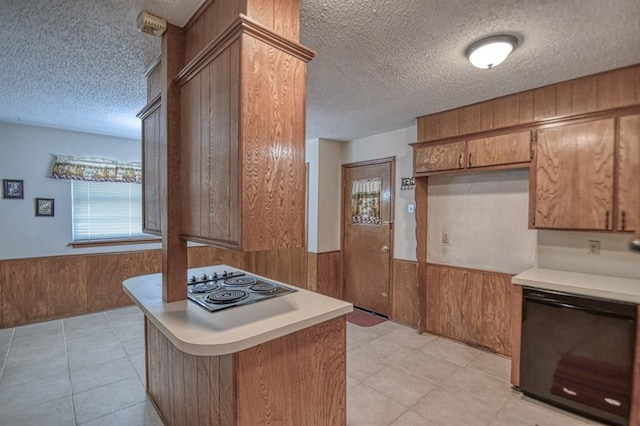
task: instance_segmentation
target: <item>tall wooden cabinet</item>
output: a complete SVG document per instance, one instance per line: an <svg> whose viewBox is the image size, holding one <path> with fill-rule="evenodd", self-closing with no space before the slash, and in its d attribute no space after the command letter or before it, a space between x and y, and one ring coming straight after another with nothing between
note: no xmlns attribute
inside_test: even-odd
<svg viewBox="0 0 640 426"><path fill-rule="evenodd" d="M182 204L190 207L182 210L182 238L228 248L255 251L304 246L305 234L305 174L304 151L306 64L315 53L298 44L271 34L267 37L258 24L240 17L231 34L225 34L210 44L183 70L177 81L181 85L182 149Z"/></svg>
<svg viewBox="0 0 640 426"><path fill-rule="evenodd" d="M569 125L538 131L535 202L535 227L543 228L598 230L611 230L613 221L614 169L614 118Z"/></svg>
<svg viewBox="0 0 640 426"><path fill-rule="evenodd" d="M619 118L617 168L618 188L616 229L620 231L638 231L640 226L639 220L640 210L640 115L633 115Z"/></svg>
<svg viewBox="0 0 640 426"><path fill-rule="evenodd" d="M537 154L535 174L535 198L530 201L536 206L532 225L538 228L612 231L628 232L638 229L638 212L640 208L640 191L638 191L640 171L640 115L629 115L539 130L537 134Z"/></svg>

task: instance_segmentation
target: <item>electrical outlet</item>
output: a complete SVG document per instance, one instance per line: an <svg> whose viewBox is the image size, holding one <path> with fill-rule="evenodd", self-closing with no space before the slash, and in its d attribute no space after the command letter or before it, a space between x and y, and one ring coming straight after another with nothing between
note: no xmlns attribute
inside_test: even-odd
<svg viewBox="0 0 640 426"><path fill-rule="evenodd" d="M443 232L441 240L442 244L449 244L449 238L448 234Z"/></svg>
<svg viewBox="0 0 640 426"><path fill-rule="evenodd" d="M415 210L415 204L413 203L408 203L407 208L407 213L412 214L414 214Z"/></svg>
<svg viewBox="0 0 640 426"><path fill-rule="evenodd" d="M589 250L588 254L591 255L599 256L600 252L600 241L594 240L590 240L588 241L589 245Z"/></svg>

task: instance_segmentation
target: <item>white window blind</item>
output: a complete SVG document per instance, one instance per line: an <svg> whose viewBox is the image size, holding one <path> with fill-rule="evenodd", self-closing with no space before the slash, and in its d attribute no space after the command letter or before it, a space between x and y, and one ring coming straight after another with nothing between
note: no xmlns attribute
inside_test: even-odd
<svg viewBox="0 0 640 426"><path fill-rule="evenodd" d="M131 183L83 181L77 180L72 180L72 205L73 241L79 241L113 239L125 239L147 236L142 231L142 185Z"/></svg>

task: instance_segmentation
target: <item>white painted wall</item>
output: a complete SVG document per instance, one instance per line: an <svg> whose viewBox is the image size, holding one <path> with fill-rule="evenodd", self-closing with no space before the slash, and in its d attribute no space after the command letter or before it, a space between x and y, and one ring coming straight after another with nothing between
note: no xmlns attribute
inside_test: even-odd
<svg viewBox="0 0 640 426"><path fill-rule="evenodd" d="M0 179L15 179L24 180L25 196L23 200L9 199L0 199L0 259L22 258L33 257L159 248L161 244L152 244L75 249L68 246L72 236L71 211L71 180L49 179L54 154L63 154L109 158L124 162L141 161L141 148L140 141L56 129L0 123ZM35 217L35 197L55 199L55 217Z"/></svg>
<svg viewBox="0 0 640 426"><path fill-rule="evenodd" d="M309 164L308 245L308 251L315 253L320 253L340 250L340 227L341 201L340 197L341 167L344 149L346 142L324 139L315 139L306 142L306 160Z"/></svg>
<svg viewBox="0 0 640 426"><path fill-rule="evenodd" d="M412 148L408 144L417 141L417 126L412 126L406 128L350 141L347 145L343 163L350 163L394 156L396 156L395 186L394 235L394 259L416 260L415 215L407 213L407 203L415 203L414 190L400 191L401 177L412 177Z"/></svg>
<svg viewBox="0 0 640 426"><path fill-rule="evenodd" d="M430 177L429 182L427 248L427 258L429 262L434 263L507 273L518 273L533 266L535 261L536 245L536 231L527 230L528 222L529 171L527 169L477 173L467 175ZM442 243L442 233L448 234L449 244Z"/></svg>
<svg viewBox="0 0 640 426"><path fill-rule="evenodd" d="M540 230L538 234L538 241L537 254L539 267L594 274L640 279L640 255L628 250L628 246L631 236L627 234L617 234ZM589 255L588 244L589 240L601 241L600 256Z"/></svg>

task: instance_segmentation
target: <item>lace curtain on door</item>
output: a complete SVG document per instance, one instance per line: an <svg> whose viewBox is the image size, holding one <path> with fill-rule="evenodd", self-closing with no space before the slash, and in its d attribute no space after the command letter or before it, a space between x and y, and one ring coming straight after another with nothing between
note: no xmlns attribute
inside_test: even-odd
<svg viewBox="0 0 640 426"><path fill-rule="evenodd" d="M354 180L352 183L352 223L357 224L367 224L378 225L381 223L380 212L380 198L381 194L382 178L375 178L371 179Z"/></svg>

